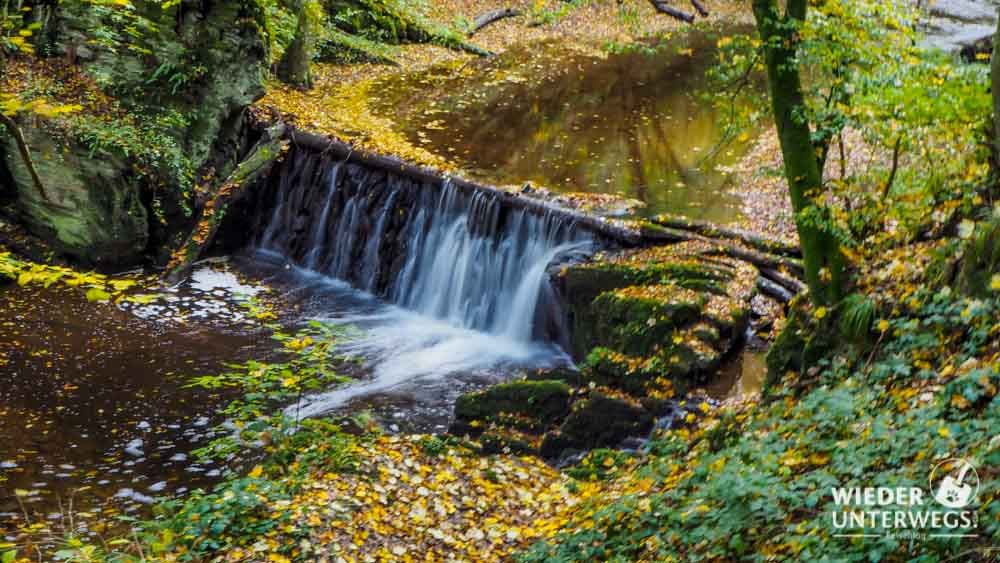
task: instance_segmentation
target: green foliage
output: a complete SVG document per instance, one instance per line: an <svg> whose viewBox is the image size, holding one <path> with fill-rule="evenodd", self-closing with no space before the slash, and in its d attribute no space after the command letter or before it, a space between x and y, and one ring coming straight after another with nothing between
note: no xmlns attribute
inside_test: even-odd
<svg viewBox="0 0 1000 563"><path fill-rule="evenodd" d="M1000 403L997 398L1000 370L992 358L991 334L996 334L1000 301L969 299L952 293L922 290L910 300L912 308L890 320L882 346L874 358L845 356L832 351L815 363L819 373L803 394L792 379L776 391L776 401L710 422L704 432L670 431L654 439L647 462L629 475L627 490L638 491L610 501L597 500L580 512L582 516L553 539L537 545L521 557L522 561L732 560L831 559L847 561L904 560L918 554L928 562L1000 541L1000 507L994 506L1000 487L993 477L1000 455L994 429L1000 422ZM924 486L935 461L952 456L967 457L986 475L979 496L979 539L962 540L921 535L904 541L891 536L863 542L835 537L829 513L836 509L829 488L837 486ZM943 392L927 392L946 380Z"/></svg>
<svg viewBox="0 0 1000 563"><path fill-rule="evenodd" d="M279 332L272 336L282 344L288 360L280 362L270 362L251 360L241 364L230 366L230 370L221 374L195 377L189 385L212 390L229 389L238 390L242 395L228 404L222 411L237 431L233 432L224 427L219 427L223 437L214 440L207 446L194 452L202 459L226 459L245 450L248 444L261 446L272 452L285 440L297 441L294 435L301 427L301 420L276 410L278 406L297 401L307 392L325 389L346 380L332 368L337 359L333 351L335 329L318 321L313 321L294 336Z"/></svg>
<svg viewBox="0 0 1000 563"><path fill-rule="evenodd" d="M0 4L0 70L2 70L2 60L8 54L17 53L32 54L36 51L29 40L42 26L38 23L29 23L25 21L24 12L19 10L20 3L12 4L10 0L3 0Z"/></svg>
<svg viewBox="0 0 1000 563"><path fill-rule="evenodd" d="M839 325L841 333L850 340L856 342L864 340L870 333L876 312L876 307L873 301L862 294L854 293L846 297L840 305L840 320Z"/></svg>
<svg viewBox="0 0 1000 563"><path fill-rule="evenodd" d="M183 195L180 199L185 206L194 187L195 167L176 135L190 124L182 113L173 110L131 111L122 117L108 117L80 114L70 117L68 121L71 133L89 149L90 156L107 155L125 159L133 163L138 176L146 181L151 188L162 188L174 190Z"/></svg>
<svg viewBox="0 0 1000 563"><path fill-rule="evenodd" d="M458 443L458 439L452 436L427 436L422 439L420 443L423 451L430 456L442 456Z"/></svg>
<svg viewBox="0 0 1000 563"><path fill-rule="evenodd" d="M622 451L603 448L599 448L591 451L577 464L567 469L566 474L578 480L589 481L607 480L617 475L622 466L631 457Z"/></svg>

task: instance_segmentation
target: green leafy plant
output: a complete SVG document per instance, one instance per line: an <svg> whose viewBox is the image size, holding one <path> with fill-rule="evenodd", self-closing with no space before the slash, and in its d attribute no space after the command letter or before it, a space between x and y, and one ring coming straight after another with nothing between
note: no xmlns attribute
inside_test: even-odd
<svg viewBox="0 0 1000 563"><path fill-rule="evenodd" d="M841 333L849 339L855 341L864 340L870 333L876 313L875 303L864 295L857 293L853 293L845 298L841 303L839 326Z"/></svg>

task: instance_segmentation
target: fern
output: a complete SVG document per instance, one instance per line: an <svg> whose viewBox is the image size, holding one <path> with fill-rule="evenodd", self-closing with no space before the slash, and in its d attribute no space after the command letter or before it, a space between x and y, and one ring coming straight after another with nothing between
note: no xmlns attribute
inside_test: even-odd
<svg viewBox="0 0 1000 563"><path fill-rule="evenodd" d="M841 333L846 337L852 340L859 341L867 338L870 333L871 328L876 312L875 304L866 296L858 293L854 293L844 298L841 305L842 309L839 325Z"/></svg>

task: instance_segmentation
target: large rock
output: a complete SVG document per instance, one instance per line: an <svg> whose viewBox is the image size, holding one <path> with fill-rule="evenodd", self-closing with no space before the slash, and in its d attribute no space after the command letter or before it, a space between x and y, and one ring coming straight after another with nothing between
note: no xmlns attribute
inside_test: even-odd
<svg viewBox="0 0 1000 563"><path fill-rule="evenodd" d="M453 433L476 433L474 429L494 423L502 423L522 430L539 431L563 418L569 411L572 392L572 388L563 381L553 380L521 380L493 386L483 391L460 396L456 402Z"/></svg>
<svg viewBox="0 0 1000 563"><path fill-rule="evenodd" d="M653 423L653 414L635 400L625 396L615 396L595 391L589 397L574 404L571 414L564 421L557 430L546 434L540 446L539 452L543 457L552 458L559 457L565 450L586 450L598 447L616 446L629 436L643 436L651 430Z"/></svg>
<svg viewBox="0 0 1000 563"><path fill-rule="evenodd" d="M594 346L609 348L631 356L649 356L683 338L688 328L700 324L704 327L696 334L723 355L741 337L748 319L749 305L756 283L757 273L753 266L736 260L713 255L711 246L700 243L681 243L675 245L623 252L597 262L570 267L563 272L563 287L571 319L574 356L584 358ZM713 326L718 332L702 330Z"/></svg>
<svg viewBox="0 0 1000 563"><path fill-rule="evenodd" d="M193 220L192 209L214 197L210 189L233 170L245 142L239 137L244 107L262 95L268 57L263 13L257 3L183 0L167 11L160 2L138 0L129 13L151 25L138 28L139 40L121 32L125 45L109 46L107 37L95 42L94 30L109 29L108 8L90 3L62 3L46 16L38 50L74 60L88 77L78 78L84 84L90 79L102 89L96 115L81 112L55 121L21 115L19 120L41 179L57 205L42 201L12 141L0 135L0 183L16 200L16 209L24 224L62 253L80 262L110 268L137 263L153 255L165 262L163 248L180 240L181 233Z"/></svg>
<svg viewBox="0 0 1000 563"><path fill-rule="evenodd" d="M122 158L112 155L92 156L86 147L72 141L57 140L39 128L22 127L37 170L48 192L57 205L46 203L35 188L27 168L19 156L13 141L0 145L1 154L17 189L18 212L23 222L30 230L48 241L57 250L87 264L118 266L137 262L146 248L149 238L149 213L143 199L144 186L134 181L130 165Z"/></svg>

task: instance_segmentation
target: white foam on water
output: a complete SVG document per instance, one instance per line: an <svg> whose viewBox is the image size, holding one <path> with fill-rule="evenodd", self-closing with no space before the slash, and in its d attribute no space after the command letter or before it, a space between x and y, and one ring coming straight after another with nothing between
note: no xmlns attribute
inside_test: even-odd
<svg viewBox="0 0 1000 563"><path fill-rule="evenodd" d="M353 288L347 283L296 267L287 270L300 284L295 291L301 291L325 297L324 301L336 303L330 312L315 316L316 320L344 327L345 331L337 348L338 352L361 362L372 375L370 379L304 398L301 402L286 408L286 415L301 418L318 416L344 406L351 400L458 374L487 375L502 369L535 368L571 365L569 357L554 344L521 339L474 330L382 302L370 294Z"/></svg>
<svg viewBox="0 0 1000 563"><path fill-rule="evenodd" d="M240 282L236 275L229 271L212 267L211 265L205 265L193 270L190 280L190 286L194 289L208 293L220 289L231 295L248 298L253 297L262 291L261 287L244 284Z"/></svg>

